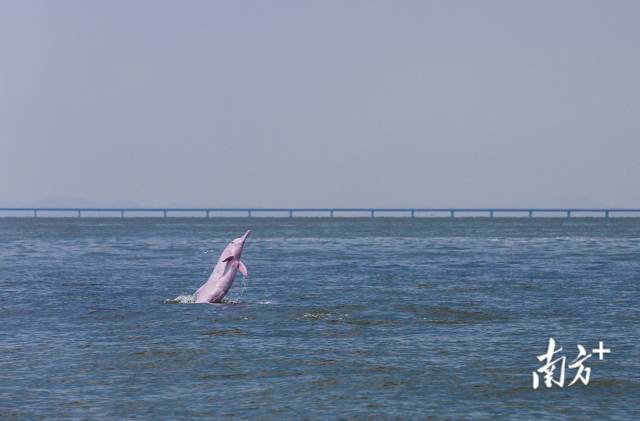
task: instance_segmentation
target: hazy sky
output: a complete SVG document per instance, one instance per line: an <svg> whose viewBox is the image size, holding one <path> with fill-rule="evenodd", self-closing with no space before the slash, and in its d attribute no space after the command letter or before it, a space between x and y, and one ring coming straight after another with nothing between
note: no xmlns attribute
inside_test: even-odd
<svg viewBox="0 0 640 421"><path fill-rule="evenodd" d="M41 203L91 203L108 206L123 201L149 206L640 206L640 1L634 1L256 1L60 1L0 0L0 204Z"/></svg>

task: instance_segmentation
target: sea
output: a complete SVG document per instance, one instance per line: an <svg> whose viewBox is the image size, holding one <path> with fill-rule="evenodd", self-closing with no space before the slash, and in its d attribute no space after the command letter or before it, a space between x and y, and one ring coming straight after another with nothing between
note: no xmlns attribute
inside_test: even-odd
<svg viewBox="0 0 640 421"><path fill-rule="evenodd" d="M557 419L640 420L640 219L634 218L226 218L40 218L0 218L0 420L186 420L191 419L268 420L413 420ZM219 304L191 304L189 298L208 277L224 246L251 228L242 257L250 274L245 282L239 274L228 296Z"/></svg>

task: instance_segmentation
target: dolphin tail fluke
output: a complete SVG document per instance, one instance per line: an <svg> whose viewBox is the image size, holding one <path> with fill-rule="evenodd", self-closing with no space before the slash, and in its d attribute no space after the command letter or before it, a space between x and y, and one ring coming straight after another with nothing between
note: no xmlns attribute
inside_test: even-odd
<svg viewBox="0 0 640 421"><path fill-rule="evenodd" d="M241 261L240 260L238 269L240 272L244 277L248 277L248 273L247 269L245 265L242 261Z"/></svg>

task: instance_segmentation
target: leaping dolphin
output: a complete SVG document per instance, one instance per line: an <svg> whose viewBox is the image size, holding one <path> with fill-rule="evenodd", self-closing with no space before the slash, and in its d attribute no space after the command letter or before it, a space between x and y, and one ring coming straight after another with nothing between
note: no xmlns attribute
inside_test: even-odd
<svg viewBox="0 0 640 421"><path fill-rule="evenodd" d="M245 241L252 231L248 229L244 235L231 241L226 247L222 253L212 273L206 283L201 286L196 292L195 303L213 303L220 302L228 292L231 287L238 270L244 277L248 276L247 268L241 260L240 260Z"/></svg>

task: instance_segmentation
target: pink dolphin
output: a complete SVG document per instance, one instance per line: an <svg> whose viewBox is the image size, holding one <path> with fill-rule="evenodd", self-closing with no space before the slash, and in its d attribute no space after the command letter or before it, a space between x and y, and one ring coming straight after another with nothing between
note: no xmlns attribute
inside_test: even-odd
<svg viewBox="0 0 640 421"><path fill-rule="evenodd" d="M249 229L244 235L231 241L226 247L222 253L212 273L206 283L201 286L196 292L196 303L213 303L220 302L228 292L231 287L238 270L244 277L248 276L247 268L240 259L245 241L251 232Z"/></svg>

